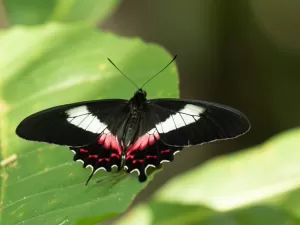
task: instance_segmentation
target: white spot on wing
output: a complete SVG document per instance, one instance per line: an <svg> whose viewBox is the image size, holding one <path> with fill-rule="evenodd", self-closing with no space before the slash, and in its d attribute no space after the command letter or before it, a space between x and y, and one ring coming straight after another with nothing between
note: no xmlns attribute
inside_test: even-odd
<svg viewBox="0 0 300 225"><path fill-rule="evenodd" d="M74 150L70 150L75 154L76 154L76 151Z"/></svg>
<svg viewBox="0 0 300 225"><path fill-rule="evenodd" d="M163 160L159 163L161 164L167 162L171 162L168 160Z"/></svg>
<svg viewBox="0 0 300 225"><path fill-rule="evenodd" d="M94 133L101 133L107 126L106 124L102 122L94 115L88 110L86 106L78 106L80 107L73 108L66 111L66 113L70 116L67 118L68 122L78 127L91 132Z"/></svg>
<svg viewBox="0 0 300 225"><path fill-rule="evenodd" d="M114 165L111 166L111 168L118 168L118 166L114 164Z"/></svg>
<svg viewBox="0 0 300 225"><path fill-rule="evenodd" d="M78 106L80 107L76 107L68 110L65 112L71 117L81 116L81 115L85 114L90 113L87 109L87 107L85 106Z"/></svg>
<svg viewBox="0 0 300 225"><path fill-rule="evenodd" d="M173 155L175 155L179 153L181 151L178 150L174 152Z"/></svg>
<svg viewBox="0 0 300 225"><path fill-rule="evenodd" d="M92 165L88 164L85 168L91 168L93 172L94 169Z"/></svg>
<svg viewBox="0 0 300 225"><path fill-rule="evenodd" d="M149 175L147 173L147 171L149 167L156 168L153 164L148 164L144 170L145 174Z"/></svg>
<svg viewBox="0 0 300 225"><path fill-rule="evenodd" d="M126 166L124 166L124 170L128 170L128 167Z"/></svg>
<svg viewBox="0 0 300 225"><path fill-rule="evenodd" d="M107 170L103 167L100 167L96 169L94 173L98 172L100 170L106 171Z"/></svg>
<svg viewBox="0 0 300 225"><path fill-rule="evenodd" d="M149 131L147 133L151 135L155 133L156 129L157 128L154 128Z"/></svg>
<svg viewBox="0 0 300 225"><path fill-rule="evenodd" d="M114 172L118 171L119 167L115 164L114 165L110 165L112 166L110 167L112 171L113 172Z"/></svg>
<svg viewBox="0 0 300 225"><path fill-rule="evenodd" d="M138 176L140 175L140 171L137 169L132 170L130 173L137 172Z"/></svg>
<svg viewBox="0 0 300 225"><path fill-rule="evenodd" d="M102 132L105 134L107 134L112 133L107 129L106 129Z"/></svg>
<svg viewBox="0 0 300 225"><path fill-rule="evenodd" d="M77 159L76 162L79 162L84 163L84 161L80 159Z"/></svg>
<svg viewBox="0 0 300 225"><path fill-rule="evenodd" d="M91 168L91 172L90 174L91 176L94 172L94 167L92 165L88 164L85 168Z"/></svg>
<svg viewBox="0 0 300 225"><path fill-rule="evenodd" d="M191 104L186 104L188 105L184 105L186 106L178 112L183 113L190 115L199 116L200 116L200 114L204 113L205 109L205 108Z"/></svg>

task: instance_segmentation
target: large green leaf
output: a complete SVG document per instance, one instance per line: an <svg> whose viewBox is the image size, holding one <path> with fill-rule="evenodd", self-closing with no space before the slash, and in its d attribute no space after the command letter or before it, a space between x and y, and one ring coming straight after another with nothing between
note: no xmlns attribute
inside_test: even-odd
<svg viewBox="0 0 300 225"><path fill-rule="evenodd" d="M295 129L279 135L271 139L264 144L227 156L221 157L206 164L183 174L175 178L162 187L156 194L154 198L150 203L139 206L133 210L116 224L134 224L139 220L141 225L178 225L182 224L189 225L254 225L263 225L267 224L278 225L288 224L295 225L300 224L300 129Z"/></svg>
<svg viewBox="0 0 300 225"><path fill-rule="evenodd" d="M221 157L208 163L205 165L184 174L174 179L164 186L157 194L156 198L165 201L206 205L217 210L225 211L251 204L255 204L259 202L264 202L277 196L295 191L300 189L300 129L295 129L270 139L265 144L249 149L247 149L237 154ZM182 193L182 189L189 190ZM297 207L300 209L300 200Z"/></svg>
<svg viewBox="0 0 300 225"><path fill-rule="evenodd" d="M8 19L11 24L17 24L32 25L44 23L50 20L61 21L65 21L72 22L81 21L90 24L95 24L108 16L118 4L120 0L83 0L38 0L5 0L4 5L6 9Z"/></svg>
<svg viewBox="0 0 300 225"><path fill-rule="evenodd" d="M48 107L77 101L107 98L130 98L137 89L129 82L108 62L107 57L111 58L133 81L140 85L172 59L164 50L154 44L144 44L140 39L130 39L118 37L112 34L97 32L85 27L77 26L64 26L56 24L50 24L46 26L28 28L20 27L0 32L0 69L1 73L0 82L0 104L1 178L0 182L1 188L1 223L6 225L15 224L72 224L76 221L86 218L90 221L101 220L123 212L131 202L136 194L147 184L138 183L136 175L119 175L115 176L102 172L97 173L87 188L84 184L90 171L83 169L81 164L72 162L72 154L67 148L22 140L15 135L15 128L22 119L32 113ZM175 63L145 87L149 97L178 97L178 91ZM100 183L94 182L101 179Z"/></svg>
<svg viewBox="0 0 300 225"><path fill-rule="evenodd" d="M140 205L136 207L113 225L131 224L148 225L226 225L264 225L268 224L273 225L283 225L287 224L292 225L296 225L300 224L300 219L284 210L270 206L264 205L242 208L227 212L222 212L214 211L205 207L197 205L186 205L175 203L154 202L147 204Z"/></svg>

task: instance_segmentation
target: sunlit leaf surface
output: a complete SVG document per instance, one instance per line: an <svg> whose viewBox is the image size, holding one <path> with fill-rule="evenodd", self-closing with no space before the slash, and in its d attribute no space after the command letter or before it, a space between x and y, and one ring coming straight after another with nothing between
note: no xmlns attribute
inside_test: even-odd
<svg viewBox="0 0 300 225"><path fill-rule="evenodd" d="M36 143L22 140L15 135L15 129L19 122L27 116L37 111L57 105L86 100L110 98L130 98L137 89L129 82L108 62L107 57L111 58L133 81L140 85L169 62L172 57L161 48L151 44L145 44L139 39L120 38L112 34L103 33L79 26L63 26L56 23L41 27L24 28L20 27L0 32L0 96L0 133L1 151L0 160L1 164L0 171L1 176L0 183L1 189L0 198L1 208L0 223L5 225L16 224L32 225L49 224L74 224L77 220L110 217L124 211L132 201L135 195L146 185L138 182L136 175L113 174L102 172L97 173L87 188L85 182L90 172L90 169L83 169L81 164L72 161L73 153L65 147L59 147L42 143ZM149 97L178 97L178 85L176 73L176 65L174 64L145 87Z"/></svg>
<svg viewBox="0 0 300 225"><path fill-rule="evenodd" d="M161 188L156 194L152 201L136 207L130 212L118 221L115 225L126 224L134 224L141 221L141 225L252 225L263 225L267 224L278 225L300 225L300 129L295 129L283 133L272 138L263 144L237 153L222 157L213 160L198 168L193 169L173 179Z"/></svg>
<svg viewBox="0 0 300 225"><path fill-rule="evenodd" d="M275 197L279 195L291 192L300 188L300 129L295 129L277 136L271 139L264 144L253 148L244 150L237 154L221 157L182 175L171 181L158 192L157 197L161 200L174 202L198 204L200 203L211 207L218 210L224 211L259 202ZM182 192L183 187L186 191ZM300 209L300 201L298 205Z"/></svg>

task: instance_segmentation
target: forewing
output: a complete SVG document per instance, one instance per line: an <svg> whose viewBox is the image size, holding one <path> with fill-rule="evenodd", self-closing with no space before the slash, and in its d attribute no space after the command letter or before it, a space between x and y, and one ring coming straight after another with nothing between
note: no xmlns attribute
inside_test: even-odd
<svg viewBox="0 0 300 225"><path fill-rule="evenodd" d="M87 145L94 142L105 129L116 121L120 115L128 113L127 100L116 99L118 100L102 100L76 103L54 107L34 114L24 119L19 125L16 130L17 135L27 140L44 142L75 147Z"/></svg>
<svg viewBox="0 0 300 225"><path fill-rule="evenodd" d="M165 99L156 99L148 101L149 105L152 107L156 114L157 119L159 122L155 125L161 139L165 144L173 146L184 146L197 145L208 142L225 139L233 138L243 134L250 129L250 124L246 116L239 111L230 107L214 103L199 101L187 100Z"/></svg>

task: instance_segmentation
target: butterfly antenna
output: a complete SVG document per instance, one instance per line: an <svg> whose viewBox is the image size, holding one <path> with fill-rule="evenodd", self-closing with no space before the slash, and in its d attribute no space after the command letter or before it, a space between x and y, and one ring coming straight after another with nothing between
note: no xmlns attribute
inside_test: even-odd
<svg viewBox="0 0 300 225"><path fill-rule="evenodd" d="M136 87L137 87L138 90L140 88L127 76L112 62L109 58L107 58L112 65L125 77Z"/></svg>
<svg viewBox="0 0 300 225"><path fill-rule="evenodd" d="M142 88L149 82L163 71L174 61L176 61L174 60L178 57L177 56L176 54L173 59L162 69L157 73L145 82L141 87Z"/></svg>

